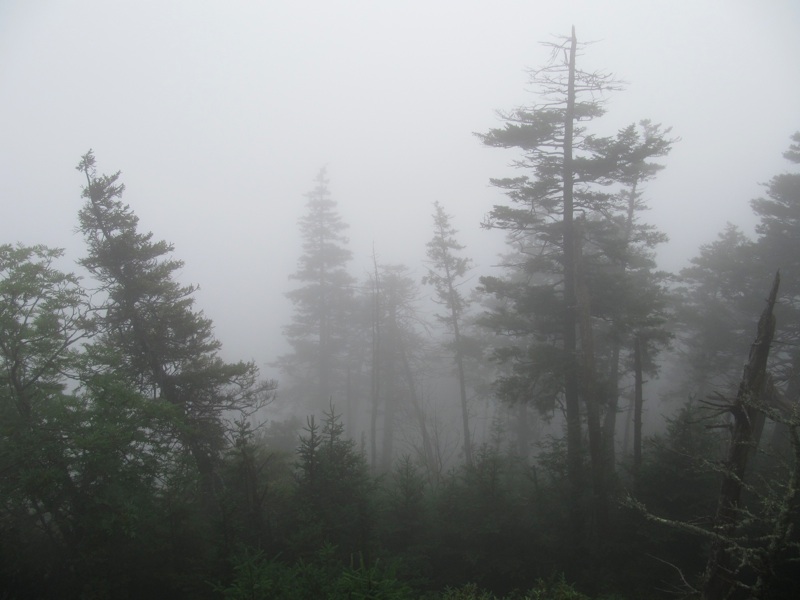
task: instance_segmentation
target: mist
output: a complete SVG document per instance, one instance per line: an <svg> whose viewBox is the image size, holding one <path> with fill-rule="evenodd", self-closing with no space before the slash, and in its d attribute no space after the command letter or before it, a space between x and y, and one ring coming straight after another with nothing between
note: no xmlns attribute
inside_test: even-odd
<svg viewBox="0 0 800 600"><path fill-rule="evenodd" d="M186 513L213 525L180 524L226 560L211 598L234 580L234 544L304 562L330 543L337 560L361 555L364 569L382 552L419 570L399 578L432 593L470 581L459 571L473 559L446 554L447 512L488 480L510 504L483 507L463 522L506 511L527 528L553 527L537 555L541 577L569 573L593 595L605 593L573 548L612 573L596 540L613 539L625 547L640 499L682 524L699 517L682 508L701 506L705 518L734 497L716 496L720 472L700 476L674 456L733 457L748 396L774 385L773 406L757 406L771 457L752 459L757 468L772 468L800 425L784 409L796 403L798 333L795 247L777 206L794 178L800 120L800 7L793 2L702 1L684 5L666 1L484 2L134 2L9 0L0 4L0 195L4 198L2 283L22 276L14 261L40 261L81 277L60 284L89 289L101 324L83 337L124 352L151 352L152 340L130 342L112 318L119 309L136 335L144 318L113 294L132 282L106 264L91 216L105 181L124 183L121 205L103 209L137 216L139 232L175 246L159 258L179 260L157 298L180 312L188 295L200 338L220 340L219 362L213 342L187 353L232 370L230 402L212 405L209 418L168 384L182 366L128 374L143 358L105 359L142 398L163 396L213 434L170 438L146 409L136 431L165 436L119 456L171 447L156 459L152 499L177 484L176 447L198 464ZM560 170L552 185L563 193L551 207L546 193L509 218L511 204L531 193L543 155L507 133L543 107L538 70L567 56L574 27L581 71L613 77L616 89L585 93L602 117L576 119L579 158L611 156L620 163L593 180L576 177L575 217ZM286 507L309 499L318 434L352 463L330 505L393 506L395 495L419 485L417 521L443 528L437 542L399 535L414 528L400 519L363 545L350 533L370 527L346 514L324 535ZM705 551L675 536L690 551L685 566L712 599L713 567L725 568L731 549ZM507 558L474 576L481 587L501 595L533 585ZM465 530L453 535L480 557L496 543L510 550L517 525L509 521L472 539ZM95 393L91 380L64 369L47 381L75 395ZM697 411L703 404L730 437L699 433ZM661 476L698 496L662 505ZM225 496L245 471L265 495ZM64 248L64 255L14 254L13 245ZM435 576L421 562L423 545L437 546ZM773 356L756 365L752 348L774 345ZM55 516L40 517L38 526L54 540ZM639 594L650 585L632 577L620 585ZM631 176L637 150L653 160ZM770 281L780 267L784 286L770 296ZM74 411L105 406L95 398ZM20 419L30 418L30 408L20 400ZM64 456L91 456L94 450L69 451ZM776 313L777 334L764 329ZM14 453L24 445L9 433Z"/></svg>
<svg viewBox="0 0 800 600"><path fill-rule="evenodd" d="M510 155L482 148L472 134L498 125L495 111L529 103L526 69L541 65L548 56L540 43L568 33L573 23L581 40L597 40L586 53L587 67L614 72L629 85L608 98L608 114L601 123L608 133L645 117L671 127L680 138L663 174L648 187L649 220L671 237L658 256L662 267L676 271L729 221L751 227L749 200L761 194L760 184L783 168L780 154L796 125L800 88L791 64L798 53L798 8L792 3L701 2L677 12L670 2L558 3L504 2L492 7L481 3L343 3L281 4L169 2L110 3L85 1L72 4L5 2L0 9L0 59L3 174L0 183L8 208L1 225L3 240L63 247L74 261L82 255L81 241L74 233L80 181L72 167L92 147L104 172L123 171L127 201L154 236L175 243L177 257L185 261L183 281L200 284L199 304L214 321L227 355L254 360L264 369L282 349L281 332L292 310L284 295L300 252L296 226L315 173L327 164L333 194L347 223L355 264L368 272L373 243L380 260L421 269L433 201L439 200L453 215L462 240L481 271L489 269L503 249L502 237L480 230L480 222L501 196L487 181L509 171Z"/></svg>

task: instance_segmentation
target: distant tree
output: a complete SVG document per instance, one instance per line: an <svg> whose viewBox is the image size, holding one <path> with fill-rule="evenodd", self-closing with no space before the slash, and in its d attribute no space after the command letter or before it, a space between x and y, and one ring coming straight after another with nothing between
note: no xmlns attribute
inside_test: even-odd
<svg viewBox="0 0 800 600"><path fill-rule="evenodd" d="M437 314L437 319L444 324L453 337L452 347L458 378L463 431L463 445L466 464L472 465L472 448L465 368L464 343L462 332L464 313L468 306L468 300L459 289L470 264L470 260L457 255L465 247L457 241L455 236L457 232L452 225L449 216L437 201L434 205L434 235L427 245L427 255L430 262L427 275L423 277L423 284L432 284L436 293L436 301L445 307L445 314Z"/></svg>
<svg viewBox="0 0 800 600"><path fill-rule="evenodd" d="M781 273L781 301L776 308L776 316L781 324L781 342L773 354L772 369L781 386L791 386L791 390L800 390L800 353L797 349L800 345L800 171L782 173L775 176L766 184L766 196L752 201L751 206L759 221L756 227L756 237L753 251L758 267L759 283L762 287L769 274L779 269ZM800 165L800 131L792 136L791 148L784 153L784 157L795 165Z"/></svg>
<svg viewBox="0 0 800 600"><path fill-rule="evenodd" d="M685 387L677 392L684 397L690 394L702 399L713 392L733 388L741 370L741 357L746 353L749 343L748 338L755 324L763 292L756 289L763 280L763 273L756 263L753 242L736 226L729 223L713 242L701 246L698 255L691 259L691 265L680 272L683 301L678 307L678 318L680 326L675 347L681 352Z"/></svg>
<svg viewBox="0 0 800 600"><path fill-rule="evenodd" d="M100 284L104 299L95 314L97 333L88 352L99 368L122 378L141 393L174 408L174 437L192 457L200 478L202 500L207 513L217 514L215 471L225 445L226 415L232 411L252 412L269 399L274 383L258 381L258 368L252 363L225 363L219 355L221 343L214 337L212 321L194 309L194 286L182 286L175 275L183 263L170 257L173 247L165 241L152 241L152 234L139 232L137 216L121 200L125 186L119 182L119 172L109 176L96 174L94 155L90 150L76 167L87 179L82 194L86 201L79 213L79 228L86 240L88 253L80 262Z"/></svg>
<svg viewBox="0 0 800 600"><path fill-rule="evenodd" d="M759 221L756 226L756 239L751 239L735 226L729 223L714 241L701 247L699 253L681 273L686 301L679 313L682 326L679 338L681 350L685 353L690 391L701 397L725 387L733 388L738 378L741 358L750 344L749 338L763 299L763 291L776 270L780 270L782 276L781 297L774 311L780 323L780 340L772 354L771 367L780 388L790 385L800 390L800 354L793 350L800 339L800 315L798 311L800 264L797 259L800 246L800 173L786 172L773 177L766 186L766 197L755 199L750 203ZM800 133L792 136L793 143L784 156L792 162L797 162L797 148L800 143Z"/></svg>
<svg viewBox="0 0 800 600"><path fill-rule="evenodd" d="M378 322L379 339L377 361L380 382L379 393L379 404L383 410L382 449L380 467L383 472L390 472L396 452L394 447L401 418L405 415L411 416L419 432L422 443L422 459L431 477L435 478L437 469L422 398L418 388L420 373L415 366L419 361L424 345L419 329L422 322L416 303L418 296L418 286L404 265L386 265L380 269L380 286Z"/></svg>
<svg viewBox="0 0 800 600"><path fill-rule="evenodd" d="M284 328L286 338L292 348L292 352L279 358L277 363L288 378L288 386L299 399L312 403L311 410L322 412L332 401L342 403L346 395L346 358L349 310L352 306L354 279L345 268L351 257L344 232L347 228L337 211L337 204L331 197L324 167L317 175L314 188L307 194L306 213L299 221L300 231L303 241L303 253L298 262L298 269L292 277L302 285L286 294L295 306L295 312L291 324Z"/></svg>

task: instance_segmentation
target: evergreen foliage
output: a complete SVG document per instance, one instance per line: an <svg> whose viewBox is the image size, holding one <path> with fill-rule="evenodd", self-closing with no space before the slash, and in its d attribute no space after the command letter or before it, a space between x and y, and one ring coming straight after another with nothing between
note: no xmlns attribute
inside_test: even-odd
<svg viewBox="0 0 800 600"><path fill-rule="evenodd" d="M457 254L465 248L454 238L457 232L450 222L450 217L436 201L434 217L434 236L427 246L427 255L432 264L428 268L428 273L423 279L423 284L431 284L436 292L436 301L444 306L447 311L443 314L437 314L437 319L444 324L453 336L454 360L456 365L459 387L463 432L463 449L467 465L472 465L473 459L465 366L464 348L466 344L462 334L464 313L468 306L468 301L459 289L470 264L469 260Z"/></svg>
<svg viewBox="0 0 800 600"><path fill-rule="evenodd" d="M209 519L217 513L215 473L225 442L225 413L229 411L255 411L270 398L273 382L258 382L258 370L253 363L225 363L219 355L221 344L214 336L212 322L193 308L195 287L181 285L176 278L182 263L170 257L172 246L164 241L152 241L152 233L139 233L137 216L120 200L126 187L119 182L120 173L97 176L94 155L90 150L76 168L85 175L86 181L82 196L87 200L79 213L80 230L87 241L88 255L80 262L99 283L106 299L96 312L95 326L98 331L88 352L100 372L112 372L125 379L135 389L173 407L173 435L191 456L201 477L200 492Z"/></svg>
<svg viewBox="0 0 800 600"><path fill-rule="evenodd" d="M374 528L373 487L363 455L357 452L355 443L345 437L341 418L330 405L320 429L313 416L308 418L297 452L296 488L293 505L294 523L290 548L293 555L303 558L312 555L326 544L336 549L337 556L346 557L360 553L370 556Z"/></svg>

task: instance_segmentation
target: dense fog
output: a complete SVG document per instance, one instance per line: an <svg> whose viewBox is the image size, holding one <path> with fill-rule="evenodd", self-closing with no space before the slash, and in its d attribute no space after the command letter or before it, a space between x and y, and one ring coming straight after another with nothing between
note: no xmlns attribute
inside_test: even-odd
<svg viewBox="0 0 800 600"><path fill-rule="evenodd" d="M281 350L281 329L290 316L290 305L284 297L300 251L296 224L317 171L327 164L333 194L347 223L356 269L369 270L373 242L383 262L404 262L420 276L432 202L439 200L453 215L462 240L483 273L503 250L503 238L480 230L479 223L501 196L487 185L490 177L502 177L513 155L482 148L472 134L498 125L496 112L531 102L525 70L544 64L548 52L540 43L568 33L573 23L581 41L597 41L586 49L586 68L613 72L629 85L608 97L608 115L596 126L604 135L645 117L669 127L681 138L660 177L649 186L650 219L671 237L659 254L663 267L677 270L728 221L751 227L749 200L760 193L760 185L784 167L780 154L796 126L800 84L791 74L797 47L798 8L793 3L701 2L677 11L670 2L557 3L505 2L493 7L485 3L291 3L97 2L4 2L0 8L0 75L2 79L2 190L10 211L1 223L3 240L63 246L74 261L82 254L80 239L73 234L80 182L72 169L82 154L92 147L104 172L123 170L127 201L154 236L171 241L186 265L181 279L201 285L199 301L216 326L227 356L254 360L264 368Z"/></svg>
<svg viewBox="0 0 800 600"><path fill-rule="evenodd" d="M314 598L636 598L640 597L783 598L798 583L788 566L797 558L798 399L800 147L800 7L790 2L498 2L106 2L0 3L0 190L6 209L0 224L0 421L0 556L0 585L13 597L105 597Z"/></svg>

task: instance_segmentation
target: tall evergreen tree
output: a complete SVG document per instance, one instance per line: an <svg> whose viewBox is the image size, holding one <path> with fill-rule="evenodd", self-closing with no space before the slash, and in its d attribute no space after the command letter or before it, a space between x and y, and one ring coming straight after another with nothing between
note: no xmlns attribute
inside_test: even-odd
<svg viewBox="0 0 800 600"><path fill-rule="evenodd" d="M332 400L341 406L346 395L346 354L348 335L349 312L353 303L354 278L345 269L352 256L347 246L348 240L344 233L347 227L337 210L337 204L331 196L324 167L317 175L314 188L306 195L306 213L299 221L300 232L303 239L303 253L298 262L297 270L292 277L302 285L286 294L295 307L292 323L285 328L285 336L292 348L292 352L279 358L278 364L288 377L289 393L298 396L297 400L306 402L311 410L323 412Z"/></svg>
<svg viewBox="0 0 800 600"><path fill-rule="evenodd" d="M468 306L468 301L459 288L463 283L463 278L469 268L470 260L457 254L465 248L454 238L457 232L450 222L450 217L439 202L434 203L434 235L427 245L427 255L431 264L428 268L428 273L423 279L423 283L434 286L437 302L445 307L445 314L436 316L443 323L453 338L452 346L458 379L463 432L463 446L466 464L472 466L473 459L465 368L464 343L462 332L464 313Z"/></svg>
<svg viewBox="0 0 800 600"><path fill-rule="evenodd" d="M140 233L138 217L121 200L125 187L119 180L120 172L110 175L97 175L92 151L83 156L77 168L87 179L82 194L86 201L79 213L79 227L87 243L87 256L80 262L100 284L104 299L96 318L98 333L90 350L91 356L103 368L124 378L144 394L171 406L175 411L174 433L178 442L191 454L200 477L201 495L206 512L216 513L216 467L225 443L226 413L230 411L253 411L268 398L273 386L272 382L259 382L257 369L253 363L225 363L219 355L221 344L213 335L212 321L194 308L195 286L180 285L176 276L183 262L170 257L173 246L163 241L153 241L151 233Z"/></svg>
<svg viewBox="0 0 800 600"><path fill-rule="evenodd" d="M492 180L494 185L504 190L512 202L512 206L496 205L490 213L485 225L509 231L509 241L523 255L519 267L528 277L540 272L535 285L540 289L532 295L527 282L512 286L516 291L496 279L481 279L487 292L500 296L509 293L526 303L529 310L544 301L561 313L561 330L554 332L560 346L561 388L564 400L567 434L567 467L572 490L572 522L577 538L583 535L582 498L584 494L580 397L580 381L588 375L585 362L582 376L578 353L579 295L578 268L582 245L576 229L574 213L591 214L607 205L608 196L592 188L593 183L605 183L616 166L594 156L581 123L605 113L596 96L617 87L611 75L580 70L576 66L579 48L573 27L572 35L561 42L548 44L552 51L551 63L532 73L531 81L539 93L540 103L501 114L506 126L478 136L487 146L520 149L524 156L514 164L528 172L520 177ZM603 473L599 413L594 395L586 395L589 430L590 453L595 474ZM605 493L595 479L595 508L602 514ZM590 348L590 332L583 327L582 349ZM543 299L555 292L561 300Z"/></svg>
<svg viewBox="0 0 800 600"><path fill-rule="evenodd" d="M620 189L614 198L614 208L593 224L595 229L585 241L584 255L587 284L591 290L593 315L602 315L604 326L597 332L606 351L597 359L604 365L598 374L606 406L603 434L609 472L614 470L616 429L621 376L633 369L635 381L642 381L637 366L651 373L655 371L654 356L658 348L665 345L669 337L666 327L668 297L666 288L667 274L656 270L654 250L657 245L665 242L668 237L641 219L641 215L648 207L644 195L645 185L665 167L653 160L668 155L675 140L668 137L670 130L646 120L620 130L614 138L590 139L596 156L614 166L610 177Z"/></svg>

